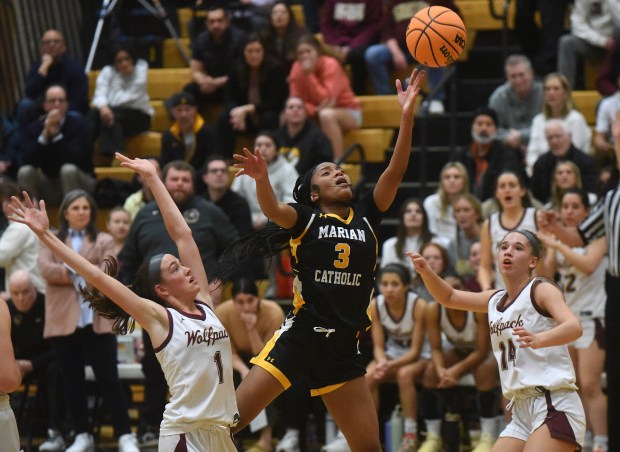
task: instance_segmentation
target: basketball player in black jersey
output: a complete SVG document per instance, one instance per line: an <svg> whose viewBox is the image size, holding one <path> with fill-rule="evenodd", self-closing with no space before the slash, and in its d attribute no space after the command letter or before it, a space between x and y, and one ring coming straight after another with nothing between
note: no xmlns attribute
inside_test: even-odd
<svg viewBox="0 0 620 452"><path fill-rule="evenodd" d="M252 359L253 367L236 391L241 419L236 430L243 428L267 405L303 374L311 381L311 395L320 395L353 451L381 451L376 411L364 376L365 370L358 348L358 334L369 327L368 307L373 291L378 253L377 229L383 214L392 204L408 164L411 147L415 104L424 75L423 71L413 70L408 87L404 91L400 81L396 81L397 97L402 110L400 130L392 158L374 188L352 205L353 194L350 179L337 164L322 162L297 179L294 192L295 203L287 204L278 202L270 184L266 164L258 150L253 153L245 148L243 155L235 155L238 176L246 175L255 179L258 199L264 213L275 225L241 239L223 254L220 264L222 281L239 263L239 256L272 255L288 245L291 249L293 270L295 274L293 308L282 326L257 357Z"/></svg>

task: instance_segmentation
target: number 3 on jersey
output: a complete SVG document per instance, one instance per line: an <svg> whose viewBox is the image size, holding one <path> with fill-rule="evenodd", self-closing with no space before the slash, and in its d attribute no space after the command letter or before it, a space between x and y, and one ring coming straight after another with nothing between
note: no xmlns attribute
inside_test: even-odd
<svg viewBox="0 0 620 452"><path fill-rule="evenodd" d="M501 370L508 370L508 362L512 361L514 367L516 364L516 360L517 348L513 343L512 339L507 339L506 343L503 341L499 342L499 348L501 352Z"/></svg>
<svg viewBox="0 0 620 452"><path fill-rule="evenodd" d="M349 264L350 246L346 243L339 243L335 245L335 250L338 254L338 258L332 262L335 268L342 269L347 268Z"/></svg>

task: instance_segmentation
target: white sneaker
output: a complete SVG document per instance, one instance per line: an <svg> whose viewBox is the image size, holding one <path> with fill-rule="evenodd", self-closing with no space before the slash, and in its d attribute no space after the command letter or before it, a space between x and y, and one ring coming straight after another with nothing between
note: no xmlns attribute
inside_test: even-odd
<svg viewBox="0 0 620 452"><path fill-rule="evenodd" d="M282 438L277 444L275 448L275 452L300 452L299 435L299 430L287 429L286 433Z"/></svg>
<svg viewBox="0 0 620 452"><path fill-rule="evenodd" d="M138 446L138 442L135 434L131 433L127 433L120 436L118 440L118 452L139 452L140 450Z"/></svg>
<svg viewBox="0 0 620 452"><path fill-rule="evenodd" d="M350 452L351 450L348 445L346 439L341 431L339 431L337 437L333 441L326 445L321 448L321 452Z"/></svg>
<svg viewBox="0 0 620 452"><path fill-rule="evenodd" d="M39 446L38 450L41 452L62 452L65 448L65 444L62 436L60 432L56 430L52 429L48 429L47 434L47 439Z"/></svg>
<svg viewBox="0 0 620 452"><path fill-rule="evenodd" d="M419 446L418 452L441 452L442 448L442 440L440 436L432 432L427 432L426 440Z"/></svg>
<svg viewBox="0 0 620 452"><path fill-rule="evenodd" d="M88 433L84 432L77 435L73 443L65 452L95 452L95 448L94 439L92 435Z"/></svg>
<svg viewBox="0 0 620 452"><path fill-rule="evenodd" d="M428 109L429 114L443 114L445 111L445 109L442 101L434 99L430 102Z"/></svg>
<svg viewBox="0 0 620 452"><path fill-rule="evenodd" d="M474 448L472 452L490 452L495 444L495 438L491 434L487 433L482 433L478 445Z"/></svg>

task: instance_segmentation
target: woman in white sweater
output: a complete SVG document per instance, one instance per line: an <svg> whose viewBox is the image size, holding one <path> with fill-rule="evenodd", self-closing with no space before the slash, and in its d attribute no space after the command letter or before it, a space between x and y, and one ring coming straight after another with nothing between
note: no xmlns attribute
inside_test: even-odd
<svg viewBox="0 0 620 452"><path fill-rule="evenodd" d="M132 50L124 46L119 46L113 53L113 64L104 67L97 78L95 91L92 102L92 109L89 115L89 123L92 130L93 141L100 140L100 151L102 155L112 156L116 152L123 152L123 139L149 130L153 111L147 89L148 65L146 61L137 59Z"/></svg>
<svg viewBox="0 0 620 452"><path fill-rule="evenodd" d="M542 112L535 116L532 122L531 133L526 154L527 171L530 175L535 162L543 154L550 149L545 134L545 122L550 119L561 119L565 121L571 131L572 143L580 150L586 153L590 152L592 132L583 115L574 108L570 86L565 76L559 73L549 73L544 80L544 100Z"/></svg>
<svg viewBox="0 0 620 452"><path fill-rule="evenodd" d="M259 150L264 160L266 161L270 180L278 201L286 203L294 202L292 195L294 187L298 174L294 166L289 163L278 151L280 147L277 138L272 132L262 131L257 136L254 143L254 148ZM231 189L246 199L249 205L254 229L262 229L267 225L268 219L261 210L257 196L254 179L245 177L238 177L233 180Z"/></svg>

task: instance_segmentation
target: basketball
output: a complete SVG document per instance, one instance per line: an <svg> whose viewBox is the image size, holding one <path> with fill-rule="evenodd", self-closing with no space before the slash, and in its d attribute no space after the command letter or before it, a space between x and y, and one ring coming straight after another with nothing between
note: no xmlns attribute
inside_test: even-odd
<svg viewBox="0 0 620 452"><path fill-rule="evenodd" d="M406 40L409 51L416 61L425 66L432 67L439 67L446 66L457 60L465 46L466 40L466 30L462 20L455 12L447 8L439 6L432 6L420 10L411 20L406 31Z"/></svg>

